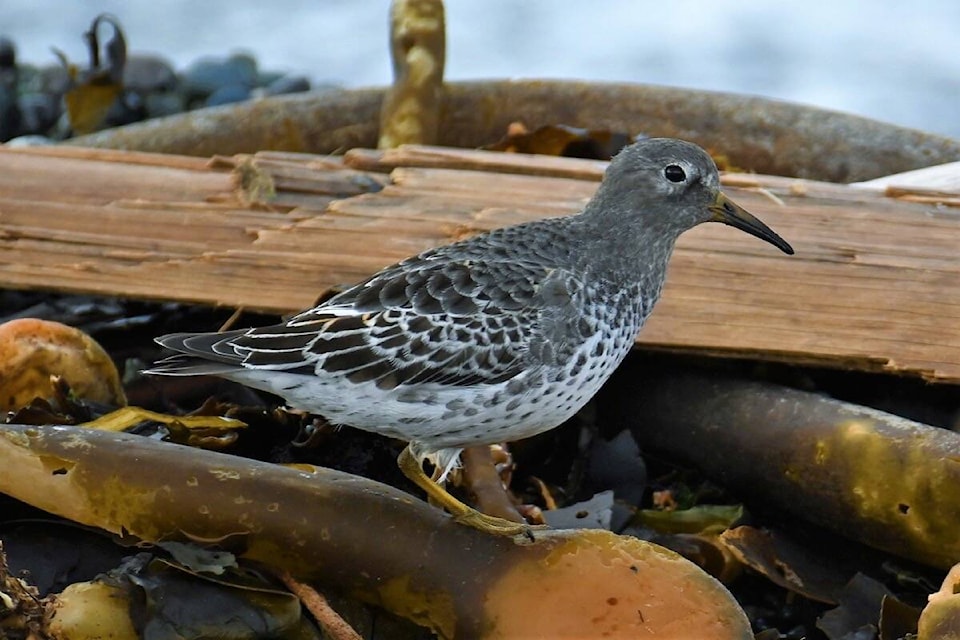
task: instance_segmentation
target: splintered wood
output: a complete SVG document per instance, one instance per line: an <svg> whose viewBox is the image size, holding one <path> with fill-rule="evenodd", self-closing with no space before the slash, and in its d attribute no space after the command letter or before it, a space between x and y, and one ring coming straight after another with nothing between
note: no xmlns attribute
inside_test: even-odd
<svg viewBox="0 0 960 640"><path fill-rule="evenodd" d="M349 284L411 254L485 230L536 218L577 212L594 191L605 163L449 149L412 147L382 152L355 150L340 158L272 152L207 160L175 156L56 147L26 150L0 149L0 287L138 297L287 312L310 306L329 287ZM684 235L677 246L662 299L638 342L649 347L918 375L933 381L960 383L960 209L960 193L895 180L875 189L752 175L727 175L724 180L728 193L793 244L797 255L789 257L747 235L720 225L704 225Z"/></svg>

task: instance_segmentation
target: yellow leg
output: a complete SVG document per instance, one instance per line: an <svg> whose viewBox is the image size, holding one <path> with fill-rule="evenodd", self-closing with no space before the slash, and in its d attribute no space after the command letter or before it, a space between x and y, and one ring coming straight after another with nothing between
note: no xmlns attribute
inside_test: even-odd
<svg viewBox="0 0 960 640"><path fill-rule="evenodd" d="M470 507L454 497L438 484L430 479L424 472L420 462L407 446L401 453L398 459L398 465L405 476L426 492L428 496L438 505L444 508L460 523L494 535L514 536L521 534L532 539L531 526L527 524L514 522L505 519L484 514Z"/></svg>

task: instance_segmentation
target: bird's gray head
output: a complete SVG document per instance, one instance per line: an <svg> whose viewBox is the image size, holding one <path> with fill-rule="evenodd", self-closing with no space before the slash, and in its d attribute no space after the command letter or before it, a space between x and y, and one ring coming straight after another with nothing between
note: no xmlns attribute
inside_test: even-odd
<svg viewBox="0 0 960 640"><path fill-rule="evenodd" d="M794 249L766 225L730 200L720 189L719 172L710 155L695 144L670 138L655 138L640 141L625 148L611 161L599 189L583 213L584 222L606 231L607 239L615 244L611 249L617 252L665 253L668 258L674 242L681 233L701 223L715 221L731 225L768 242L791 255Z"/></svg>

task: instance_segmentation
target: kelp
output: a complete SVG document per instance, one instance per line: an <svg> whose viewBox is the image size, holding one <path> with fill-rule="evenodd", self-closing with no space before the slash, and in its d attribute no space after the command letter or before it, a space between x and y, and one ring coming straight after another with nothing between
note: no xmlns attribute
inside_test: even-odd
<svg viewBox="0 0 960 640"><path fill-rule="evenodd" d="M235 553L239 559L323 584L427 626L443 637L513 637L535 630L542 634L565 632L594 637L644 637L652 635L702 633L713 638L752 638L748 622L733 598L719 583L680 556L655 545L603 531L537 531L535 542L489 536L456 523L451 517L401 491L358 477L327 469L290 468L120 433L62 426L33 427L6 425L0 427L0 491L51 513L146 542L188 541L212 544Z"/></svg>

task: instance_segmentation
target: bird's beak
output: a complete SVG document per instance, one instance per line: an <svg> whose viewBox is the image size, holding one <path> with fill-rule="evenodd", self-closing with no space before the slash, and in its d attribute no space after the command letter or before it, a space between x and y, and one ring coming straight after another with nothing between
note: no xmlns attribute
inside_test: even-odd
<svg viewBox="0 0 960 640"><path fill-rule="evenodd" d="M718 191L714 202L708 207L712 214L711 220L732 226L772 244L788 255L793 255L794 251L791 246L770 228L754 216L728 198L723 192Z"/></svg>

